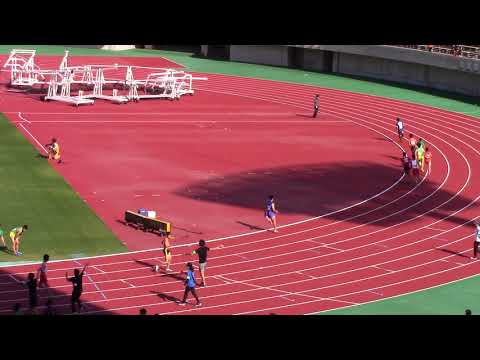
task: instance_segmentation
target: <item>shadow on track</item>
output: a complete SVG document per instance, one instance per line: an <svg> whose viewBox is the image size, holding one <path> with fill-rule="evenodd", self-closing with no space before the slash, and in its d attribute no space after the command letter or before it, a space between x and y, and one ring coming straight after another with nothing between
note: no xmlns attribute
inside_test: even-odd
<svg viewBox="0 0 480 360"><path fill-rule="evenodd" d="M324 165L310 164L276 168L253 169L247 172L192 183L175 191L177 195L201 201L221 203L232 206L263 210L266 197L270 194L275 194L277 201L277 206L281 214L300 214L312 217L327 214L362 201L376 195L395 183L403 175L399 160L399 167L366 162L335 163ZM438 184L430 182L428 178L416 189L399 200L395 200L410 191L415 185L413 178L405 178L391 190L361 205L348 210L326 215L328 219L342 220L374 209L387 203L393 202L379 210L347 221L363 224L384 217L385 219L375 222L375 226L386 227L421 215L453 197L456 193L443 189L437 190ZM445 205L431 212L427 216L435 221L441 219L455 211L468 205L473 200L459 195ZM455 226L463 223L468 219L461 216L453 216L444 221ZM419 204L413 205L435 191L434 195ZM251 228L251 224L238 223ZM474 204L470 207L475 209L479 206ZM387 216L399 211L398 215Z"/></svg>

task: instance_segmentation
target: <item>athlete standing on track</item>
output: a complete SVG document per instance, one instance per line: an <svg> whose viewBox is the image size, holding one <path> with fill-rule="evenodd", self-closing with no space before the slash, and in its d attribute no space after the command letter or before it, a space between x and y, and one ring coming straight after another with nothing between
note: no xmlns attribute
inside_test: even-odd
<svg viewBox="0 0 480 360"><path fill-rule="evenodd" d="M49 256L50 255L46 254L43 257L43 261L41 265L38 269L37 272L37 277L39 280L38 288L39 286L39 288L44 287L44 286L48 288L47 271L47 263L49 260Z"/></svg>
<svg viewBox="0 0 480 360"><path fill-rule="evenodd" d="M189 291L190 291L195 298L197 302L196 306L198 307L203 305L202 304L195 290L196 282L194 274L194 269L192 263L188 262L186 265L187 270L186 273L185 288L183 300L180 302L178 302L178 305L183 306L185 306Z"/></svg>
<svg viewBox="0 0 480 360"><path fill-rule="evenodd" d="M470 258L473 259L477 260L477 254L479 250L480 242L480 222L477 221L474 223L476 228L475 233L475 239L473 245L473 257Z"/></svg>
<svg viewBox="0 0 480 360"><path fill-rule="evenodd" d="M72 313L76 313L76 305L78 305L78 312L80 312L82 305L80 299L83 289L83 276L88 265L85 265L81 273L78 269L74 269L74 276L69 278L68 276L68 272L66 272L66 277L67 281L71 282L73 286L71 298L71 303Z"/></svg>
<svg viewBox="0 0 480 360"><path fill-rule="evenodd" d="M207 256L209 251L223 248L223 244L215 248L211 249L210 248L206 246L206 244L205 240L200 240L199 243L199 247L190 254L185 254L188 255L193 255L197 254L198 256L200 275L202 281L200 285L201 286L206 287L206 283L205 278L206 280L205 272L207 264Z"/></svg>
<svg viewBox="0 0 480 360"><path fill-rule="evenodd" d="M397 122L396 125L399 138L399 140L401 143L404 137L404 130L403 121L399 118L397 118Z"/></svg>
<svg viewBox="0 0 480 360"><path fill-rule="evenodd" d="M318 113L319 107L319 95L317 95L319 94L315 95L314 100L314 107L313 118L316 118Z"/></svg>
<svg viewBox="0 0 480 360"><path fill-rule="evenodd" d="M28 225L23 225L22 227L18 227L14 228L11 230L9 235L12 241L12 249L15 255L19 256L24 254L19 251L19 246L21 238L22 237L25 230L28 230Z"/></svg>
<svg viewBox="0 0 480 360"><path fill-rule="evenodd" d="M277 228L276 215L278 212L275 205L274 196L270 195L267 201L266 207L265 214L266 219L274 226L274 228L273 232L277 233L278 232Z"/></svg>
<svg viewBox="0 0 480 360"><path fill-rule="evenodd" d="M29 307L31 314L35 314L36 309L38 301L37 290L37 280L35 277L34 273L29 273L27 282L25 284L28 289L29 299Z"/></svg>
<svg viewBox="0 0 480 360"><path fill-rule="evenodd" d="M163 241L163 252L165 257L166 269L164 270L168 271L172 271L170 267L171 262L172 258L171 246L170 241L171 237L170 236L166 236Z"/></svg>

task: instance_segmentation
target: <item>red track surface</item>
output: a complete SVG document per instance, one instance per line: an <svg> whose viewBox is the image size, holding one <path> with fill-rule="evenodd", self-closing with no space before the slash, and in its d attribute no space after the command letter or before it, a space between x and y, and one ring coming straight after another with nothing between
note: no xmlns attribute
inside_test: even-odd
<svg viewBox="0 0 480 360"><path fill-rule="evenodd" d="M176 274L162 275L151 272L151 265L161 264L161 251L154 250L88 259L91 267L82 298L90 305L86 313L109 313L136 314L142 306L151 313L174 314L305 314L387 298L461 279L480 273L480 263L469 260L472 231L469 221L477 216L478 186L472 182L478 167L478 120L467 116L393 100L307 86L208 74L209 81L200 85L196 96L173 103L163 102L153 103L146 114L135 114L135 126L118 115L110 117L107 113L119 109L130 112L146 111L143 103L118 107L99 102L72 115L72 110L62 104L40 104L16 94L0 104L1 111L22 111L30 123L22 122L13 112L10 117L22 131L28 130L42 141L55 129L71 150L65 149L66 167L56 167L83 197L93 185L78 175L90 168L99 186L113 187L111 198L102 205L92 197L87 202L127 244L139 237L133 230L113 223L123 205L131 186L122 190L122 184L138 184L129 174L118 184L119 176L108 163L79 153L78 149L94 131L85 129L94 125L96 134L102 138L102 156L111 156L112 165L124 161L126 168L133 165L135 174L152 173L140 183L156 182L170 217L185 214L185 225L196 212L204 234L185 236L180 242L196 241L201 235L210 240L228 229L236 230L233 219L261 227L261 204L248 205L253 199L242 200L241 195L259 188L237 178L269 165L274 179L254 174L256 180L264 181L267 193L276 179L288 178L288 169L305 177L306 192L273 190L288 209L279 219L284 223L314 215L322 216L283 227L278 235L263 230L218 241L226 246L209 254L208 287L198 290L205 306L180 308L172 302L183 294L182 282ZM434 151L433 173L418 185L399 178L398 149L379 134L395 139L394 118L404 117L407 129L424 138ZM33 265L1 268L0 313L8 313L16 300L25 299L26 293L17 283ZM68 261L51 263L49 276L58 310L68 312L70 285L64 281L64 272L78 266L87 260ZM202 172L216 163L216 175L228 179L215 187L203 174L192 184L197 175L184 171L197 165ZM316 122L298 115L309 113L313 93L320 93L322 117ZM180 255L191 248L182 244L174 253L174 268L179 270L190 257ZM154 170L140 161L145 156L159 159L160 167L170 169L169 173ZM325 189L326 173L337 179L330 197ZM158 145L138 140L148 132L158 139ZM200 194L193 196L174 190L184 189L185 183ZM87 111L96 123L75 122ZM217 141L222 129L229 128L228 142ZM289 202L309 197L315 200L288 206ZM337 187L342 174L350 189ZM212 198L200 192L214 188L218 190ZM320 140L302 149L310 136ZM354 177L366 169L369 176L359 179ZM118 158L112 154L122 147L126 150ZM159 241L146 237L143 246ZM153 150L160 148L168 153L163 157ZM191 209L184 207L197 202L201 208ZM104 168L105 175L94 172L100 166ZM314 178L321 184L307 186ZM63 113L48 116L41 111ZM173 157L175 161L167 164L161 162ZM142 145L138 151L130 143ZM231 113L222 119L218 113ZM215 214L215 219L208 220L209 213ZM220 150L226 161L219 161ZM175 209L175 197L181 204ZM105 205L117 198L115 205ZM337 197L352 193L358 196ZM159 115L151 117L157 107ZM207 158L212 151L218 155Z"/></svg>

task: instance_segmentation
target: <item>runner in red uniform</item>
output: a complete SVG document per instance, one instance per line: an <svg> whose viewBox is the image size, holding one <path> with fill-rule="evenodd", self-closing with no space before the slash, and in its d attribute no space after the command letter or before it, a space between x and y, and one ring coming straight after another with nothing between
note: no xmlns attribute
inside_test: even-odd
<svg viewBox="0 0 480 360"><path fill-rule="evenodd" d="M410 133L409 138L409 143L412 156L412 158L414 158L415 160L416 152L416 144L417 142L413 134Z"/></svg>
<svg viewBox="0 0 480 360"><path fill-rule="evenodd" d="M426 151L424 157L425 164L429 165L428 166L428 174L431 174L431 165L432 153L430 152L428 147L427 146Z"/></svg>
<svg viewBox="0 0 480 360"><path fill-rule="evenodd" d="M40 267L38 268L37 273L37 277L39 280L38 287L40 288L45 287L49 287L47 276L47 263L49 260L49 256L50 255L46 254L43 257L43 261Z"/></svg>

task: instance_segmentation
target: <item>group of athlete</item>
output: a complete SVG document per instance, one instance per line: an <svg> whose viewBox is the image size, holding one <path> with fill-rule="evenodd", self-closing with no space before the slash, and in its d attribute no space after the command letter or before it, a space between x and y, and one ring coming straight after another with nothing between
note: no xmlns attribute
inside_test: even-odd
<svg viewBox="0 0 480 360"><path fill-rule="evenodd" d="M409 135L408 144L410 148L411 157L408 156L406 151L403 151L402 159L401 159L405 174L408 175L412 174L416 182L420 181L420 174L424 175L431 174L432 164L432 154L430 150L426 145L425 141L421 137L417 140L411 132ZM399 117L397 120L396 125L400 143L404 142L404 126L403 122Z"/></svg>
<svg viewBox="0 0 480 360"><path fill-rule="evenodd" d="M179 306L185 306L188 295L190 292L197 301L196 306L200 306L202 305L196 291L197 282L195 276L195 268L191 262L187 262L185 270L181 273L185 274L185 289L183 299L177 302ZM198 267L201 280L200 287L206 287L206 276L207 258L209 250L216 250L225 247L222 245L212 249L206 246L205 240L200 240L197 248L190 253L183 254L186 256L197 255L198 257ZM277 211L275 203L274 196L270 195L267 200L265 212L265 216L268 222L273 225L273 232L278 232L276 218ZM165 272L171 272L172 252L172 247L171 240L175 238L169 234L162 241L162 248L164 256ZM156 272L160 271L160 265L155 265L152 269Z"/></svg>

